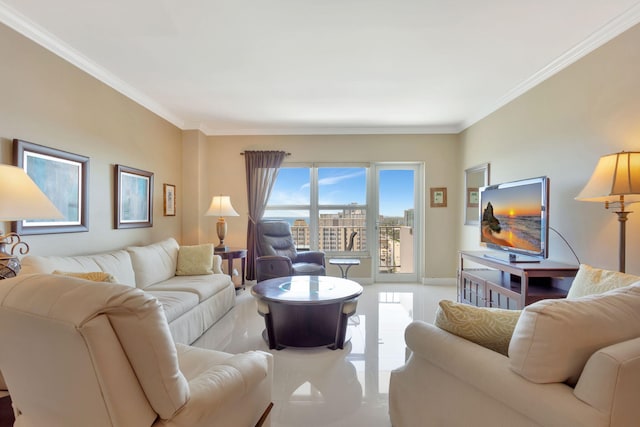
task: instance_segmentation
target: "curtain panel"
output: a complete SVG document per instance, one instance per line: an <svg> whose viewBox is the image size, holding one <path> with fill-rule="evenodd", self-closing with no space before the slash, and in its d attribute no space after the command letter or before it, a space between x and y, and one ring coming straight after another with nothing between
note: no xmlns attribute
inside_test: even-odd
<svg viewBox="0 0 640 427"><path fill-rule="evenodd" d="M247 263L246 280L255 280L256 274L256 225L262 218L280 167L287 153L283 151L244 151L245 160L248 206L249 215L247 233Z"/></svg>

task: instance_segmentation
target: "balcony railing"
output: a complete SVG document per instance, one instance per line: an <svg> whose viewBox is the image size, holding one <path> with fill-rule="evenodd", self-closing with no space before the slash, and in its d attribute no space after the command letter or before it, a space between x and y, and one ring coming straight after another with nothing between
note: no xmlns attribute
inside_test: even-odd
<svg viewBox="0 0 640 427"><path fill-rule="evenodd" d="M378 243L379 251L378 256L379 272L384 273L408 272L404 270L412 269L413 265L403 265L403 260L413 259L413 236L410 227L397 225L380 225L378 229ZM328 252L346 252L351 233L356 232L352 248L352 252L363 252L368 250L366 237L367 233L366 227L342 226L320 226L319 249ZM295 226L291 229L297 249L310 249L308 227L300 226Z"/></svg>

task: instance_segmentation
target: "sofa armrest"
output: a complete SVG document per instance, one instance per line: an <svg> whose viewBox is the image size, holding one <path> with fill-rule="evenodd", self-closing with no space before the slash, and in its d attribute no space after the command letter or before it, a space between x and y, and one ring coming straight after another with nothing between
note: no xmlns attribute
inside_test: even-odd
<svg viewBox="0 0 640 427"><path fill-rule="evenodd" d="M407 363L412 364L427 363L433 365L474 389L479 390L493 399L509 407L541 425L555 426L566 425L579 425L583 426L606 425L607 416L596 409L576 398L571 387L563 383L543 384L532 383L511 370L508 357L466 340L425 322L414 321L405 330L406 344L412 352ZM557 420L563 420L564 424L559 424ZM432 383L431 387L439 387Z"/></svg>
<svg viewBox="0 0 640 427"><path fill-rule="evenodd" d="M214 274L224 274L223 270L222 269L222 257L219 255L213 255L213 269L212 269ZM230 274L231 276L231 271Z"/></svg>
<svg viewBox="0 0 640 427"><path fill-rule="evenodd" d="M292 264L291 259L285 256L280 256L274 255L272 256L262 256L257 258L256 263L256 278L258 282L277 277L283 277L292 275Z"/></svg>
<svg viewBox="0 0 640 427"><path fill-rule="evenodd" d="M577 398L605 413L611 414L612 426L632 425L640 419L640 407L637 401L640 394L640 337L603 348L592 355L588 361L579 379L574 392Z"/></svg>
<svg viewBox="0 0 640 427"><path fill-rule="evenodd" d="M325 256L324 252L318 251L301 251L303 252L298 252L294 262L297 263L312 263L321 265L325 267Z"/></svg>

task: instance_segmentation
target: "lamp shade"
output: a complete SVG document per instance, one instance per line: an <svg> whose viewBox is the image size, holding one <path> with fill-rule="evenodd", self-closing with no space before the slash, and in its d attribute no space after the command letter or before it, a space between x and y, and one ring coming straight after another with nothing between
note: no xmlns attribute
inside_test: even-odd
<svg viewBox="0 0 640 427"><path fill-rule="evenodd" d="M209 208L205 214L207 216L217 216L222 217L235 216L239 216L231 204L230 200L230 196L214 196L212 200Z"/></svg>
<svg viewBox="0 0 640 427"><path fill-rule="evenodd" d="M631 203L640 202L640 152L621 152L601 157L590 179L586 185L576 198L576 200L598 202L619 202L620 196L624 196L624 203L628 204Z"/></svg>
<svg viewBox="0 0 640 427"><path fill-rule="evenodd" d="M10 165L0 165L0 221L12 221L30 219L62 219L63 216L60 212L27 174L24 170L18 167Z"/></svg>

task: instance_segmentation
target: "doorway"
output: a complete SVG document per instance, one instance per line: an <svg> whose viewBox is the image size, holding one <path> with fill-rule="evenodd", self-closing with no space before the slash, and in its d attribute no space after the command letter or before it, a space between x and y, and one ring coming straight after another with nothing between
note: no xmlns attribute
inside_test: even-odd
<svg viewBox="0 0 640 427"><path fill-rule="evenodd" d="M422 261L419 255L422 242L422 213L421 204L423 165L416 163L382 163L374 165L375 193L375 200L372 204L375 218L372 242L373 275L376 282L417 282L421 268Z"/></svg>

